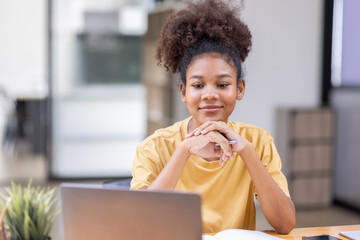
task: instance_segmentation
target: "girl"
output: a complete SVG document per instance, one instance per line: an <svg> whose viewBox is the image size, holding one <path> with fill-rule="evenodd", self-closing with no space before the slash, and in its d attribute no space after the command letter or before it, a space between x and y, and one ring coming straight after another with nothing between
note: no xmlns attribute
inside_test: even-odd
<svg viewBox="0 0 360 240"><path fill-rule="evenodd" d="M133 179L131 185L131 189L142 189L188 191L198 192L202 197L202 210L204 233L211 234L230 228L255 229L255 218L254 195L258 198L266 218L277 232L286 234L295 227L295 208L290 198L286 180L281 171L281 161L272 138L268 132L255 126L238 122L227 121L235 107L236 101L243 99L246 84L242 76L242 65L251 48L251 34L248 28L236 15L237 10L218 0L204 0L188 4L186 8L170 16L162 30L158 45L156 57L167 69L171 68L173 72L180 72L181 82L180 86L181 100L186 104L191 115L190 117L167 128L157 130L138 146L132 169Z"/></svg>

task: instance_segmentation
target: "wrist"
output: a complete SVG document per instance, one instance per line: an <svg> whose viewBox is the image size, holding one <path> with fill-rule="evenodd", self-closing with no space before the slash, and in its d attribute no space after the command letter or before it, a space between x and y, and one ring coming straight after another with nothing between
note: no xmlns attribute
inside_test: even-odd
<svg viewBox="0 0 360 240"><path fill-rule="evenodd" d="M252 155L255 151L255 150L252 143L248 142L245 145L238 153L241 157L242 159L246 159L248 156Z"/></svg>
<svg viewBox="0 0 360 240"><path fill-rule="evenodd" d="M189 158L191 154L189 148L188 142L189 141L185 140L179 144L177 148L178 152L179 150L181 154L187 159Z"/></svg>

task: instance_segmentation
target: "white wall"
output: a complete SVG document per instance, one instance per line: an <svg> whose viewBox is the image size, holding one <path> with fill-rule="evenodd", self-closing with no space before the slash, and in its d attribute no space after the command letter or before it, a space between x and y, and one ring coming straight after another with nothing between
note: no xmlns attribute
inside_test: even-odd
<svg viewBox="0 0 360 240"><path fill-rule="evenodd" d="M46 95L46 49L46 24L45 26L46 9L45 0L0 0L0 86L4 87L10 96L20 98L40 98Z"/></svg>
<svg viewBox="0 0 360 240"><path fill-rule="evenodd" d="M245 77L247 82L245 97L237 106L230 120L241 121L257 125L267 130L274 136L276 131L276 122L275 109L280 106L301 107L310 107L317 106L320 100L321 92L322 45L323 21L323 0L245 0L245 9L243 13L243 18L248 25L253 35L253 47L248 58L245 63L246 67Z"/></svg>

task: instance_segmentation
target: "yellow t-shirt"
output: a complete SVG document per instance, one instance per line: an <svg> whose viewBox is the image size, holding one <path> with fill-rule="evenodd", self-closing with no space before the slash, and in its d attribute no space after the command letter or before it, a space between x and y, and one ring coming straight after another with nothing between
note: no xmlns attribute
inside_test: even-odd
<svg viewBox="0 0 360 240"><path fill-rule="evenodd" d="M254 199L255 189L247 169L239 154L234 154L233 161L226 161L222 167L218 161L209 162L195 155L191 155L186 164L175 189L177 191L190 191L199 193L202 198L202 210L203 232L212 234L227 229L235 228L255 230L255 214ZM187 130L190 117L169 127L155 131L155 133L144 140L137 148L136 155L133 162L131 189L147 188L156 178L169 160L179 143L184 140L187 134ZM237 122L228 121L228 125L240 135L253 144L256 152L264 165L275 181L288 197L289 193L286 179L281 171L281 160L274 144L273 139L268 132L255 126Z"/></svg>

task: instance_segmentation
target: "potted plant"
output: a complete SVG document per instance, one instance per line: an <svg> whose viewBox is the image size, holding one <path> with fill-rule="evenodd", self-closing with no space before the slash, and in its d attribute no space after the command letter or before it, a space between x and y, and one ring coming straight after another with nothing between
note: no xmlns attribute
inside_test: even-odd
<svg viewBox="0 0 360 240"><path fill-rule="evenodd" d="M11 183L11 187L7 187L6 190L7 195L0 193L0 206L2 210L3 219L10 233L11 240L41 240L50 239L49 234L56 216L60 213L59 203L57 206L53 206L57 200L54 195L56 189L48 187L48 188L35 187L31 185L31 179L26 187L23 187L19 184ZM3 238L5 238L4 233L4 227L3 230Z"/></svg>

